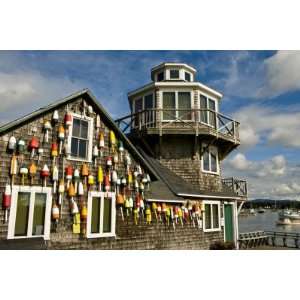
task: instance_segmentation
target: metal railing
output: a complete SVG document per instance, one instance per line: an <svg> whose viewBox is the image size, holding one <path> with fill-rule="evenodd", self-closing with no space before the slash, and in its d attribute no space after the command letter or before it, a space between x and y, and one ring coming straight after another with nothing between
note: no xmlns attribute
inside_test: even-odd
<svg viewBox="0 0 300 300"><path fill-rule="evenodd" d="M247 197L247 181L238 179L231 177L233 178L224 178L222 179L222 183L228 187L235 193L239 196L243 197Z"/></svg>
<svg viewBox="0 0 300 300"><path fill-rule="evenodd" d="M236 140L239 140L239 122L236 121L222 114L209 109L146 109L115 120L117 124L123 132L128 133L133 130L141 130L149 128L154 128L159 129L162 133L164 129L177 128L188 128L193 129L197 135L201 129L206 128L215 133L223 135Z"/></svg>

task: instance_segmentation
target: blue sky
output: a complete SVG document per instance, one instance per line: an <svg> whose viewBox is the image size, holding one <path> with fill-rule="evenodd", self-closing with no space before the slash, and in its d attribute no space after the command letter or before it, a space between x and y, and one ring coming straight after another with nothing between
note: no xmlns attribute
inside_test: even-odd
<svg viewBox="0 0 300 300"><path fill-rule="evenodd" d="M221 105L222 112L241 121L241 132L242 146L231 154L224 162L223 176L234 176L245 178L249 181L251 197L271 197L300 199L300 164L299 160L300 138L300 52L296 51L128 51L0 51L0 120L2 124L42 106L51 101L83 88L89 88L111 114L115 118L128 113L127 92L147 83L150 81L150 68L164 61L178 61L190 64L197 69L197 80L218 90L224 95Z"/></svg>

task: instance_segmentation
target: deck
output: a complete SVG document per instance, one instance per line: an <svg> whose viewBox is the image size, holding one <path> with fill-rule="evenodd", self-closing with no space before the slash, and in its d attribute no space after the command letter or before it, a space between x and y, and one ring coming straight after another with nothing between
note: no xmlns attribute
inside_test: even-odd
<svg viewBox="0 0 300 300"><path fill-rule="evenodd" d="M176 134L196 135L196 136L201 135L211 136L238 145L240 144L239 131L239 122L236 121L220 113L207 109L194 109L190 110L174 109L146 109L115 120L120 129L125 133L135 133L135 132L153 135Z"/></svg>

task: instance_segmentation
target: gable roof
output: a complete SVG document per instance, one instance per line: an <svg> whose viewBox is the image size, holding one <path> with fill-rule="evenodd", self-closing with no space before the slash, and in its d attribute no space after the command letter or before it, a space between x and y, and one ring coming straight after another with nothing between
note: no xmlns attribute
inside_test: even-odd
<svg viewBox="0 0 300 300"><path fill-rule="evenodd" d="M228 186L224 185L222 187L222 191L218 192L207 190L202 189L198 189L192 185L176 174L168 168L164 166L156 159L146 154L138 145L137 148L141 153L145 159L156 171L160 179L169 189L177 197L200 198L207 198L230 199L234 199L236 200L241 198L231 190Z"/></svg>
<svg viewBox="0 0 300 300"><path fill-rule="evenodd" d="M131 154L143 167L147 169L148 173L157 180L158 176L156 172L148 162L144 160L144 159L124 133L122 132L108 113L91 92L89 89L84 89L65 97L60 99L36 110L28 114L13 121L9 122L5 124L0 127L0 136L22 125L39 117L44 114L51 112L60 107L72 102L76 100L80 97L86 96L88 97L84 99L95 106L98 111L101 115L102 120L105 120L108 125L113 129L117 138L121 139L127 147Z"/></svg>

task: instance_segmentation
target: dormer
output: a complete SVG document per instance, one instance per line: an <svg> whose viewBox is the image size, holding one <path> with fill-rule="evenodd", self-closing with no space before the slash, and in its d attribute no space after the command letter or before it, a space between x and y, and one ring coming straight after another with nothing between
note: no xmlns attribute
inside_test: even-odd
<svg viewBox="0 0 300 300"><path fill-rule="evenodd" d="M157 82L175 81L188 82L194 82L195 79L196 69L186 64L182 63L163 63L151 69L151 77L152 81Z"/></svg>

